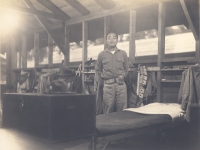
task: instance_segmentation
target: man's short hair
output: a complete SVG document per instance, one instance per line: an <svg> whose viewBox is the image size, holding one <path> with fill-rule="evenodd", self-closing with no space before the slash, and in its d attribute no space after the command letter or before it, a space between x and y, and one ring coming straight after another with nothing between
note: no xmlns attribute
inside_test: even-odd
<svg viewBox="0 0 200 150"><path fill-rule="evenodd" d="M107 32L106 39L108 35L108 34L112 33L116 34L117 40L118 38L118 34L113 30L111 30Z"/></svg>

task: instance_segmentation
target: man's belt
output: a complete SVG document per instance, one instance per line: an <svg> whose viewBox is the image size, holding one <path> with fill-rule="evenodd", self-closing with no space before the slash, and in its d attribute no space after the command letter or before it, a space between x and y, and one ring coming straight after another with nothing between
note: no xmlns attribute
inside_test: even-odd
<svg viewBox="0 0 200 150"><path fill-rule="evenodd" d="M113 78L109 79L104 79L104 83L107 84L118 83L118 78Z"/></svg>

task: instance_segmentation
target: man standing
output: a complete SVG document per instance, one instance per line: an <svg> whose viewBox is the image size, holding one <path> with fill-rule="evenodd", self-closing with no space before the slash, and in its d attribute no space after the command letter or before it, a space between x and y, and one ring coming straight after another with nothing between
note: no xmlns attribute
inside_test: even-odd
<svg viewBox="0 0 200 150"><path fill-rule="evenodd" d="M118 42L118 36L119 35L114 32L109 32L107 35L107 48L103 51L99 53L95 69L97 75L102 79L104 83L103 90L103 113L108 113L116 111L120 111L126 108L127 108L127 91L126 86L124 80L128 73L128 60L126 52L122 50L119 50L116 46Z"/></svg>

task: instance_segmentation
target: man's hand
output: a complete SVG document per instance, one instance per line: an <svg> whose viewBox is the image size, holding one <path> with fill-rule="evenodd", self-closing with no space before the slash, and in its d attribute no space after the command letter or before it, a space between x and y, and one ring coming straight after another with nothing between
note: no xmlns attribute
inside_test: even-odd
<svg viewBox="0 0 200 150"><path fill-rule="evenodd" d="M124 76L123 75L119 75L118 78L118 84L123 85L124 81Z"/></svg>

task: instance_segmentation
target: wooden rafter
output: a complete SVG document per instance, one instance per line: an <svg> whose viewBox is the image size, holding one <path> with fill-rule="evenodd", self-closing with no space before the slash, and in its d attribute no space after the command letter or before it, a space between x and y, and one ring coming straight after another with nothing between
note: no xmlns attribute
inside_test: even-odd
<svg viewBox="0 0 200 150"><path fill-rule="evenodd" d="M32 11L37 11L37 10L30 0L24 0L24 3L30 8L28 9L34 10ZM52 25L54 23L52 21L47 18L46 18L42 16L39 17L48 23L48 24ZM31 7L29 7L29 6L30 6ZM37 15L36 14L36 16L37 16Z"/></svg>
<svg viewBox="0 0 200 150"><path fill-rule="evenodd" d="M87 15L90 14L90 11L79 2L76 0L65 0L68 4L69 5L72 7L81 14L83 15Z"/></svg>
<svg viewBox="0 0 200 150"><path fill-rule="evenodd" d="M1 9L5 9L11 11L16 11L21 13L25 13L28 14L41 16L45 17L50 18L61 20L66 20L69 19L64 16L60 15L56 15L52 13L47 12L39 10L32 10L28 8L14 5L2 4L0 6Z"/></svg>
<svg viewBox="0 0 200 150"><path fill-rule="evenodd" d="M54 33L54 31L52 30L44 19L45 18L41 18L40 16L35 15L36 18L45 30L51 37L57 45L61 51L62 51L65 56L66 54L65 50L64 37L64 33L60 33L58 38L58 34ZM24 1L29 8L33 10L36 9L35 7L30 0L24 0Z"/></svg>
<svg viewBox="0 0 200 150"><path fill-rule="evenodd" d="M61 16L65 17L66 21L67 20L72 18L69 16L63 11L53 3L49 0L36 0L40 3L55 14L57 16Z"/></svg>
<svg viewBox="0 0 200 150"><path fill-rule="evenodd" d="M147 2L142 4L142 6L140 5L130 5L120 6L116 6L115 8L107 10L96 12L91 13L88 15L87 16L75 17L69 20L66 20L66 25L70 25L86 21L103 17L113 15L118 13L122 13L128 11L132 9L138 9L143 7L147 7L152 5L154 4L158 4L158 2L155 2L150 0ZM161 2L168 2L173 0L158 0ZM175 0L173 1L177 1L179 0Z"/></svg>
<svg viewBox="0 0 200 150"><path fill-rule="evenodd" d="M104 9L106 9L106 10L114 8L116 5L112 0L95 0L96 3Z"/></svg>
<svg viewBox="0 0 200 150"><path fill-rule="evenodd" d="M190 29L191 29L193 34L196 41L199 39L198 31L198 27L196 25L194 17L192 14L192 13L187 3L186 4L186 0L180 0L180 2L182 6L184 13L189 24Z"/></svg>

